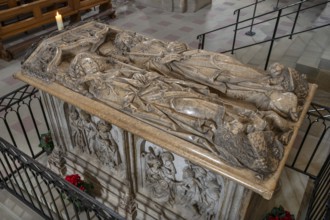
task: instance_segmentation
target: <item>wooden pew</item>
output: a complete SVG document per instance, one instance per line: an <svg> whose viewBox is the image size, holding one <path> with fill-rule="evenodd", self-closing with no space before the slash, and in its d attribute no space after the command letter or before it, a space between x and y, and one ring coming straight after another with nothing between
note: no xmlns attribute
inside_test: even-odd
<svg viewBox="0 0 330 220"><path fill-rule="evenodd" d="M30 30L37 28L50 23L55 22L55 15L57 10L61 15L62 13L63 18L70 17L71 22L79 21L81 17L81 13L95 6L100 6L100 11L111 8L111 1L107 0L51 0L53 1L45 0L24 1L22 0L18 1L14 0L5 1L1 0L0 4L7 4L8 9L0 10L0 58L8 60L12 58L12 55L7 51L5 49L3 45L3 40L7 39Z"/></svg>
<svg viewBox="0 0 330 220"><path fill-rule="evenodd" d="M18 1L16 0L0 0L0 6L6 6L4 7L9 8L16 7L18 5Z"/></svg>

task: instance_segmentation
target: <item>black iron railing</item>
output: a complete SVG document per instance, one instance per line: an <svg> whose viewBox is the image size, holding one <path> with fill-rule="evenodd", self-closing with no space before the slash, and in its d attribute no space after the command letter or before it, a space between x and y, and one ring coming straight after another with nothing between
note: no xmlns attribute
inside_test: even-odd
<svg viewBox="0 0 330 220"><path fill-rule="evenodd" d="M22 152L23 151L33 158L36 158L43 153L42 149L38 147L40 135L49 131L49 126L39 94L37 89L29 85L25 85L0 98L0 136L16 147L21 147Z"/></svg>
<svg viewBox="0 0 330 220"><path fill-rule="evenodd" d="M326 4L330 2L329 0L308 7L302 8L303 3L307 2L309 0L304 0L275 10L275 11L266 12L256 16L255 13L258 2L248 6L254 5L255 7L253 15L251 18L240 20L240 15L241 9L246 8L246 7L241 8L234 11L234 14L236 14L236 22L232 24L221 27L198 35L197 38L199 42L198 47L200 49L204 49L206 35L229 28L233 27L233 41L231 50L219 51L225 53L230 52L233 54L235 50L241 49L265 43L270 41L270 46L267 55L264 68L266 70L268 66L269 61L273 47L274 41L282 38L289 37L290 40L294 35L317 29L330 25L330 24L326 24L308 28L302 31L295 31L296 26L299 16L300 12ZM261 41L243 46L236 47L236 40L238 31L244 29L250 29L246 34L251 36L255 34L253 34L252 28L256 26L271 21L275 21L274 27L273 29L271 38ZM279 36L277 36L277 32L280 22L280 18L295 14L295 19L292 25L290 33ZM292 12L283 12L287 9L292 9L294 7L299 7ZM240 27L238 26L248 22L251 22L251 24ZM257 19L263 20L259 22L255 22L256 18ZM267 16L271 16L276 15L273 17L268 19Z"/></svg>
<svg viewBox="0 0 330 220"><path fill-rule="evenodd" d="M276 4L273 9L276 10L280 9L279 5L280 1L281 0L277 0ZM299 1L303 1L305 0L301 0Z"/></svg>
<svg viewBox="0 0 330 220"><path fill-rule="evenodd" d="M7 190L35 211L45 219L123 219L122 217L112 210L68 182L12 145L0 137L0 187Z"/></svg>
<svg viewBox="0 0 330 220"><path fill-rule="evenodd" d="M326 157L330 150L330 145L327 141L327 138L330 134L330 108L314 103L310 104L310 109L307 113L307 116L304 122L304 129L301 135L301 141L296 140L297 151L295 154L291 163L287 163L287 166L295 170L305 174L309 176L313 179L317 179L316 178ZM319 161L322 159L314 157L318 152L320 156L321 155L325 155L323 161ZM307 163L297 163L303 160ZM313 163L313 169L310 167ZM315 165L316 162L319 165ZM323 152L320 154L321 150Z"/></svg>
<svg viewBox="0 0 330 220"><path fill-rule="evenodd" d="M250 29L247 33L246 31L246 35L251 36L255 35L255 31L254 33L252 29L253 28L254 22L254 17L255 19L258 4L265 1L266 0L259 0L261 1L256 0L256 2L249 5L247 5L238 9L237 8L234 12L234 16L237 12L237 22L239 22L240 14L241 10L247 8L254 6L253 13L251 20L251 24Z"/></svg>
<svg viewBox="0 0 330 220"><path fill-rule="evenodd" d="M307 212L307 216L306 220L311 220L320 219L325 220L330 219L330 157L329 155L321 170L315 181L314 189L310 200L309 207Z"/></svg>

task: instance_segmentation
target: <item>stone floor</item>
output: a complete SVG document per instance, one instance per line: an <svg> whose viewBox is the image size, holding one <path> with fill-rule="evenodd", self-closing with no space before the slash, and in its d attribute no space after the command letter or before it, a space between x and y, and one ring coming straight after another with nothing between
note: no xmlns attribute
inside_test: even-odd
<svg viewBox="0 0 330 220"><path fill-rule="evenodd" d="M1 219L4 220L42 220L43 218L34 212L23 203L16 199L15 197L5 190L1 190L0 193L0 207Z"/></svg>
<svg viewBox="0 0 330 220"><path fill-rule="evenodd" d="M196 37L199 34L234 22L237 18L233 15L233 11L238 8L254 2L254 0L238 0L234 1L224 0L213 0L212 4L194 13L175 13L165 12L158 9L137 5L129 1L117 8L117 18L109 21L109 24L125 29L134 31L157 38L169 41L176 40L186 42L191 48L196 48L198 44ZM0 60L0 97L17 88L24 84L13 78L12 74L20 70L20 63L22 58L21 56L9 62ZM328 22L330 24L328 13L322 13L324 8L316 8L311 12L302 12L301 16L301 20L298 20L297 30L309 26L313 26L316 21L323 24ZM225 50L231 45L232 31L226 30L217 35L213 34L208 36L208 40L205 48L210 50L219 51ZM268 33L271 29L271 23L253 29L257 34L251 37L244 35L245 31L238 32L237 45L242 45L260 40L266 39ZM330 106L330 82L326 75L322 75L320 81L324 90L319 90L313 101ZM289 66L295 67L298 58L293 58L299 51L303 50L301 45L305 45L303 40L299 44L291 46L287 43L285 54L286 54L285 64ZM260 51L253 49L249 49L241 53L241 60L253 60L253 64L257 66L263 66L265 55L260 55ZM271 0L264 2L258 6L257 14L273 10L277 0ZM278 32L283 34L288 31L293 18L289 16L282 21L282 25ZM3 205L7 204L4 198L8 197L11 201L16 199L11 198L2 190L0 193L0 206L1 214ZM242 19L249 17L253 13L252 9L245 9L241 11ZM284 0L279 2L281 7L282 6L295 2L295 0ZM308 53L312 58L318 52L315 49L321 50L321 47L316 47ZM319 153L320 156L329 154L329 147L325 147L324 152ZM322 1L318 0L306 2L306 6L310 4L314 4ZM329 69L323 70L328 74ZM7 42L9 46L14 42ZM322 66L327 66L327 63L323 63ZM18 219L14 217L6 219ZM329 136L326 140L330 141ZM7 216L11 216L9 212ZM10 209L10 206L5 206ZM299 37L300 40L304 38ZM329 46L330 41L327 42ZM285 57L283 53L281 56ZM254 50L254 53L250 52Z"/></svg>

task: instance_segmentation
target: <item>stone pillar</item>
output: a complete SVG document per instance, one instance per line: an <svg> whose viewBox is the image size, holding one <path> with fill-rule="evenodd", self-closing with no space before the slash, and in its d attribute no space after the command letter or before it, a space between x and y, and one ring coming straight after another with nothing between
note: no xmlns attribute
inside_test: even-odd
<svg viewBox="0 0 330 220"><path fill-rule="evenodd" d="M125 219L129 220L133 220L136 218L137 214L136 204L135 200L133 196L127 193L122 193L120 200L119 209L119 214L125 217Z"/></svg>
<svg viewBox="0 0 330 220"><path fill-rule="evenodd" d="M187 0L180 0L179 7L180 8L180 12L182 12L182 13L187 11Z"/></svg>
<svg viewBox="0 0 330 220"><path fill-rule="evenodd" d="M65 163L66 163L64 158L65 156L64 152L60 149L55 147L53 151L48 158L48 165L49 169L50 169L56 173L61 176L64 176L66 173L66 168Z"/></svg>
<svg viewBox="0 0 330 220"><path fill-rule="evenodd" d="M63 102L60 100L44 92L40 91L40 94L45 112L48 120L52 136L54 144L54 148L51 154L48 158L48 167L53 171L59 175L64 176L66 173L66 168L65 163L66 165L65 157L67 149L68 142L66 141L70 140L70 135L68 131L62 128L68 128L64 120L60 120L65 118L64 112L62 111L63 107Z"/></svg>

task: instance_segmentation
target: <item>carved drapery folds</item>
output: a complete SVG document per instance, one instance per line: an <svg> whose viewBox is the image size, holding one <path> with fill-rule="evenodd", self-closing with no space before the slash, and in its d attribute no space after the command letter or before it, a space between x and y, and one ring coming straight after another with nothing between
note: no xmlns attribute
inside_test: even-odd
<svg viewBox="0 0 330 220"><path fill-rule="evenodd" d="M111 132L112 126L108 123L103 120L91 115L88 113L72 106L70 106L68 121L70 126L71 135L73 147L77 149L78 152L90 154L95 156L98 160L98 162L111 168L118 169L121 164L121 159L117 143L114 138Z"/></svg>
<svg viewBox="0 0 330 220"><path fill-rule="evenodd" d="M183 209L193 211L193 213L186 213L182 215L189 215L195 219L214 219L219 206L221 192L223 181L222 177L215 175L211 172L186 160L184 162L184 167L179 167L178 173L174 162L176 157L170 152L158 149L156 153L153 147L149 146L148 150L141 153L141 156L145 164L144 177L145 184L144 188L150 193L150 197L163 204L167 204L172 207L183 207Z"/></svg>
<svg viewBox="0 0 330 220"><path fill-rule="evenodd" d="M174 42L166 42L146 37L135 33L113 29L105 24L92 22L48 39L41 43L34 53L23 64L22 69L24 73L50 81L54 81L81 94L100 101L154 126L206 149L233 166L248 168L262 175L269 175L276 170L283 154L284 147L290 140L294 124L298 117L301 105L307 94L308 85L303 76L292 69L279 64L272 65L268 72L259 71L247 66L232 58L224 55L207 51L189 49L184 43ZM108 132L111 128L105 123L99 125L87 115L80 111L72 111L70 124L75 145L81 148L81 151L97 155L102 163L117 167L121 159L116 155L117 148ZM37 54L48 54L42 57ZM35 63L41 64L36 68Z"/></svg>

